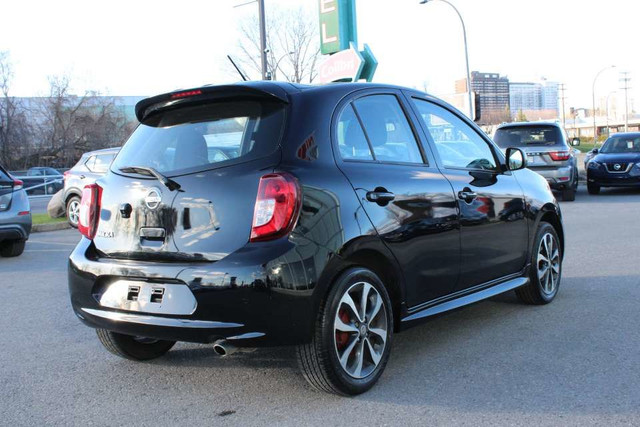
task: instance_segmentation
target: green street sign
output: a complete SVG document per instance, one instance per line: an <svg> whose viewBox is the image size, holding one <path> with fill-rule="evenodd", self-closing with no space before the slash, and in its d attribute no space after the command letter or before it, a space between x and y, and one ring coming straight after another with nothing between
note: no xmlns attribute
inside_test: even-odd
<svg viewBox="0 0 640 427"><path fill-rule="evenodd" d="M331 54L342 50L349 49L351 43L357 44L357 36L355 6L355 0L319 0L319 25L321 41L321 54Z"/></svg>

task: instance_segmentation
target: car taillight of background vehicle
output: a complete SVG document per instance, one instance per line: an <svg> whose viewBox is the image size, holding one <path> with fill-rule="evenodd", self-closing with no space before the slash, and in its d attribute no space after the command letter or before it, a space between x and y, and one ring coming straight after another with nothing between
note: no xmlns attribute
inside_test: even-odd
<svg viewBox="0 0 640 427"><path fill-rule="evenodd" d="M16 178L13 182L13 189L14 191L19 190L23 188L24 184L22 180L18 180Z"/></svg>
<svg viewBox="0 0 640 427"><path fill-rule="evenodd" d="M287 235L294 227L301 206L301 192L297 179L291 175L284 173L275 173L261 176L255 206L250 241L255 242L275 239Z"/></svg>
<svg viewBox="0 0 640 427"><path fill-rule="evenodd" d="M70 171L66 171L64 172L63 173L63 178L65 181L68 177L70 173Z"/></svg>
<svg viewBox="0 0 640 427"><path fill-rule="evenodd" d="M564 161L569 160L571 153L568 151L555 151L553 152L549 152L549 154L552 160L557 161Z"/></svg>
<svg viewBox="0 0 640 427"><path fill-rule="evenodd" d="M94 238L97 230L99 219L102 189L99 185L95 184L84 186L79 210L78 223L78 229L82 235L90 239Z"/></svg>

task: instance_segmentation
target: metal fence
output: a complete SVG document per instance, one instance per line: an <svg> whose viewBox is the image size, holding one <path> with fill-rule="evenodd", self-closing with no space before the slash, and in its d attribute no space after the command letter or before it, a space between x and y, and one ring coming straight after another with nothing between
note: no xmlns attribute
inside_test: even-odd
<svg viewBox="0 0 640 427"><path fill-rule="evenodd" d="M27 195L31 197L38 196L44 196L53 195L64 187L64 175L42 175L38 176L20 175L15 172L11 172L11 176L19 180L23 181L23 187L27 193Z"/></svg>

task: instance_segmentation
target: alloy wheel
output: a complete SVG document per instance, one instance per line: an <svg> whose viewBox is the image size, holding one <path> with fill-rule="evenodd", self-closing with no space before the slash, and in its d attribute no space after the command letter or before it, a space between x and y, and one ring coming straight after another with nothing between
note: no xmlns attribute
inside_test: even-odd
<svg viewBox="0 0 640 427"><path fill-rule="evenodd" d="M559 282L560 272L560 256L558 247L555 237L550 233L545 233L542 238L539 245L537 260L538 279L543 291L546 295L552 295L555 291Z"/></svg>
<svg viewBox="0 0 640 427"><path fill-rule="evenodd" d="M356 282L343 295L339 303L334 322L335 350L342 369L351 377L359 379L364 378L371 374L381 362L386 346L388 330L387 314L383 299L374 286L366 282Z"/></svg>
<svg viewBox="0 0 640 427"><path fill-rule="evenodd" d="M76 200L72 200L69 204L68 209L68 218L71 223L75 225L77 225L78 224L79 214L80 203Z"/></svg>

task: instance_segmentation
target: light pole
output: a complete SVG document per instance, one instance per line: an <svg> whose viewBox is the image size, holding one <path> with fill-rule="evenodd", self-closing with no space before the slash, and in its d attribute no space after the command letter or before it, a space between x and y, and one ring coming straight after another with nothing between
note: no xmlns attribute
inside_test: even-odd
<svg viewBox="0 0 640 427"><path fill-rule="evenodd" d="M606 102L606 124L607 132L607 136L608 138L610 134L609 125L609 100L611 95L615 93L616 93L616 91L612 91L607 95Z"/></svg>
<svg viewBox="0 0 640 427"><path fill-rule="evenodd" d="M473 119L473 106L471 84L470 72L469 68L468 49L467 44L466 29L464 21L460 13L456 7L451 3L447 0L421 0L419 4L425 4L429 2L439 1L447 4L453 8L457 14L460 20L462 26L465 54L466 69L467 81L467 87L469 107L469 117Z"/></svg>
<svg viewBox="0 0 640 427"><path fill-rule="evenodd" d="M264 0L252 0L247 2L234 6L234 8L243 6L257 2L258 4L259 30L260 39L261 73L261 80L269 80L268 75L267 58L266 35L265 11L264 8Z"/></svg>
<svg viewBox="0 0 640 427"><path fill-rule="evenodd" d="M609 69L616 68L615 64L604 68L599 71L594 78L592 86L592 91L593 125L594 147L597 145L597 130L596 117L595 94L595 86L597 79L600 75L600 74Z"/></svg>

